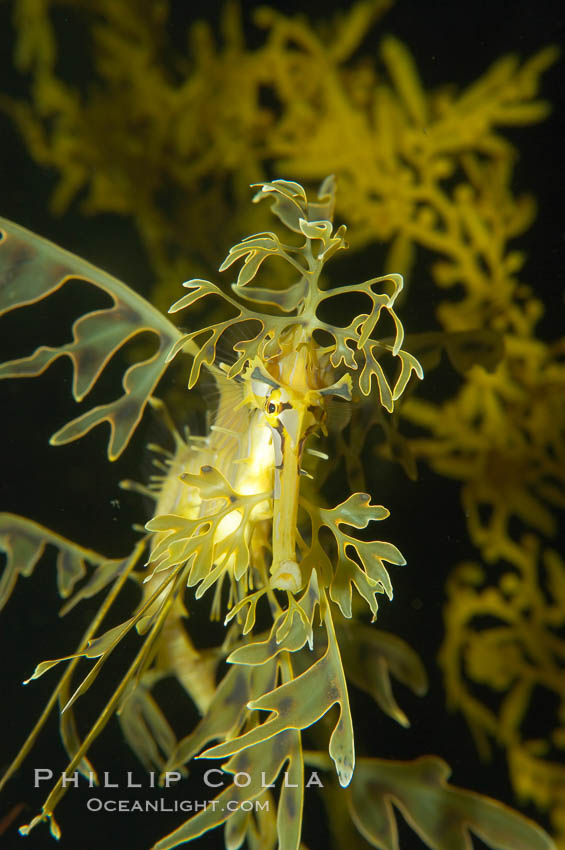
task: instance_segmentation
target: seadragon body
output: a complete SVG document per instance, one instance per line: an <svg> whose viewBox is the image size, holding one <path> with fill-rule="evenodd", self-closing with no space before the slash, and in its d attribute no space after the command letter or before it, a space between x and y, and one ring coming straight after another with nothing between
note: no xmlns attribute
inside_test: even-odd
<svg viewBox="0 0 565 850"><path fill-rule="evenodd" d="M424 377L419 361L403 347L403 329L394 307L403 279L395 274L327 289L321 276L325 263L345 246L345 226L333 227L335 184L329 177L312 202L299 184L281 179L260 185L256 200L270 197L274 214L290 234L288 242L272 231L248 237L231 249L220 271L243 261L230 293L207 280L192 280L183 285L189 291L169 309L175 314L212 295L226 310L213 312L213 323L183 333L120 281L9 222L0 220L0 314L44 299L74 276L109 293L113 306L85 314L74 323L72 341L55 349L44 345L29 356L0 365L0 378L37 376L63 355L73 362L75 400L84 399L115 352L138 334L150 332L158 339L157 350L127 367L122 396L88 409L53 435L53 445L77 439L102 422L110 424L109 458L115 458L125 449L148 403L169 422L173 446L150 485L124 484L153 498L155 509L132 553L118 560L79 546L27 519L0 513L0 547L7 557L0 589L0 607L6 603L18 576L29 576L49 545L58 549L57 576L65 610L105 592L82 642L71 655L38 664L32 680L63 664L65 668L37 724L2 779L2 786L23 763L50 712L59 704L61 736L69 759L65 772L94 773L87 752L115 713L130 746L148 769L184 771L195 756L220 760L226 773L248 772L251 780L242 788L235 783L218 794L218 806L195 814L155 845L155 850L168 850L224 823L226 848L300 850L305 763L335 771L357 829L370 837L372 805L360 804L365 795L378 794L391 842L396 832L389 796L404 810L416 811L415 800L424 802L420 817L427 819L426 794L440 795L451 830L463 840L479 816L482 836L499 836L501 816L514 837L517 829L532 849L547 850L548 843L537 828L479 796L451 790L446 784L446 765L434 758L405 765L362 758L357 769L347 679L370 691L382 710L406 726L408 722L391 694L390 671L420 694L425 688L425 676L416 655L402 642L363 623L354 590L376 620L379 594L393 595L387 564L402 565L405 559L393 544L367 538L363 530L389 513L366 493L354 492L333 508L326 506L311 460L338 466L340 439L330 461L323 449L332 406L353 408L364 397L391 413L413 374ZM155 391L171 360L185 356L192 358L188 388L197 387L203 367L216 381L220 396L207 434L179 433ZM121 650L123 637L136 630L140 647L97 720L83 738L78 733L73 713L112 652ZM201 720L178 741L152 691L156 682L173 675L199 709ZM191 640L185 614L196 604L207 604L212 618L223 619L227 634L221 646L197 651ZM137 582L141 598L129 619L105 631L103 622L127 581ZM334 297L363 296L368 310L335 325L320 316L321 304L331 309ZM40 812L21 832L49 820L53 836L61 835L53 814L66 789L60 779L53 787ZM329 735L328 751L303 750L303 736L324 717ZM293 279L266 277L268 286L250 285L274 256L289 265ZM261 815L227 808L227 800L269 802ZM445 846L441 816L423 828L435 847ZM384 311L392 322L393 336L379 336L379 319ZM284 770L285 779L275 800L269 789ZM77 675L82 658L92 664L86 676ZM227 660L229 671L218 680L218 661ZM230 340L236 339L227 355L217 353Z"/></svg>

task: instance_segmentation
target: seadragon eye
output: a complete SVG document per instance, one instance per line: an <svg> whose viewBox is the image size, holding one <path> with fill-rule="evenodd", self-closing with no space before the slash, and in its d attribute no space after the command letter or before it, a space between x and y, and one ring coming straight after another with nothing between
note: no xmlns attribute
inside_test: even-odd
<svg viewBox="0 0 565 850"><path fill-rule="evenodd" d="M279 387L275 389L272 389L265 401L264 411L267 417L278 417L284 408L283 403L283 399L281 396L281 391ZM276 422L271 422L272 425L276 425Z"/></svg>

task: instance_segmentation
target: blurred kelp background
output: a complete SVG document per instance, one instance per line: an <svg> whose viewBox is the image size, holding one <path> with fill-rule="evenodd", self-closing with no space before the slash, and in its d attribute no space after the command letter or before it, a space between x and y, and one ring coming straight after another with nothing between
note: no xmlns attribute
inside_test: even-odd
<svg viewBox="0 0 565 850"><path fill-rule="evenodd" d="M452 764L454 782L505 800L546 824L565 849L565 568L560 531L565 503L565 339L563 335L563 76L556 46L563 37L563 10L560 2L460 3L372 0L353 3L292 4L124 0L16 0L0 5L2 214L114 273L166 311L187 277L211 277L234 241L268 227L266 208L249 206L250 183L280 177L315 186L330 172L338 177L337 218L347 224L351 250L346 259L358 280L394 270L407 278L402 317L413 350L423 362L427 378L389 418L367 404L343 433L349 481L391 508L389 538L400 546L409 564L395 575L395 602L379 610L379 626L403 637L420 651L430 676L430 694L421 699L404 690L400 701L412 724L406 732L382 716L377 727L361 693L353 693L360 753L397 759L435 752ZM138 475L153 426L149 422L124 460L111 467L102 463L105 434L94 433L77 445L48 450L47 440L71 408L68 365L59 363L38 383L0 386L3 428L0 509L25 514L87 545L120 556L131 541L130 524L145 519L137 504L116 488L120 478ZM51 632L58 603L50 574L24 587L1 623L10 688L59 645ZM78 291L2 324L2 358L28 352L40 327L60 342L89 297ZM42 702L40 682L31 691L7 690L1 711L7 740L21 739ZM160 836L179 819L149 825L130 816L104 822L109 846L133 829ZM178 419L202 420L206 404L169 380L168 392ZM325 846L325 833L307 799L305 839L310 847ZM33 796L29 772L10 790L4 810ZM58 733L54 725L36 766L54 764ZM98 758L124 761L118 732ZM359 454L369 428L378 435L376 449ZM67 628L83 629L80 612Z"/></svg>

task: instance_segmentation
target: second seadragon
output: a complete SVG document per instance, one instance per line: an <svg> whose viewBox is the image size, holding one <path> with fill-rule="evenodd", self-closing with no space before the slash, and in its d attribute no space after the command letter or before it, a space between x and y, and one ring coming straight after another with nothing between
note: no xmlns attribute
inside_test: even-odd
<svg viewBox="0 0 565 850"><path fill-rule="evenodd" d="M343 460L336 440L330 461L323 445L365 398L391 413L413 375L424 377L419 360L403 348L403 329L394 307L403 279L395 274L326 290L320 276L326 262L345 247L345 226L333 227L335 181L328 177L312 202L299 184L281 179L260 185L255 200L268 197L288 236L263 231L232 247L220 271L242 263L231 294L205 279L186 282L187 293L168 311L175 314L206 298L225 307L213 312L212 323L184 333L122 282L21 228L0 219L0 314L41 301L76 277L104 290L114 302L109 308L87 312L73 324L73 342L57 347L40 346L32 355L0 365L0 379L38 376L62 355L70 358L74 367L73 395L78 402L88 394L111 359L130 339L149 332L157 337L158 349L129 366L123 378L123 394L110 403L93 407L60 429L50 441L55 445L77 440L103 421L110 425L108 456L114 460L126 447L148 404L168 422L175 448L157 462L163 473L146 486L126 484L155 499L154 513L130 556L112 560L14 514L0 514L0 547L6 561L0 587L0 608L7 602L19 575L29 576L49 545L57 548L58 591L66 601L63 611L106 591L79 646L66 657L39 663L32 680L61 664L66 667L32 732L0 782L2 786L20 768L50 713L58 707L62 742L69 758L64 774L97 775L87 756L92 744L115 714L128 742L147 770L182 773L196 756L215 759L235 781L218 794L217 804L195 814L155 845L155 850L167 850L225 824L225 848L298 850L301 844L306 765L339 779L325 797L350 847L399 848L393 803L402 810L426 846L440 850L471 847L470 830L496 848L550 850L552 842L536 825L487 798L448 786L448 765L432 755L404 763L356 757L347 679L371 693L381 709L405 726L408 721L392 696L390 673L420 693L425 689L425 675L416 656L401 640L364 622L361 599L376 620L378 594L393 595L387 565L405 563L393 544L370 539L362 531L389 513L361 491L328 508L321 485ZM220 392L207 435L180 434L155 390L169 363L183 354L193 359L187 387L197 388L203 368L212 375ZM74 712L110 655L120 651L129 632L139 635L138 653L85 737L79 736ZM201 713L201 720L178 741L152 691L157 681L174 676ZM185 616L197 604L208 606L210 617L225 621L223 644L204 653L194 649ZM140 602L126 621L109 629L103 623L128 581L141 587ZM62 777L52 788L39 814L19 831L26 834L41 821L48 821L55 838L61 834L53 812L67 789ZM330 323L345 298L348 305L366 304L366 310L343 326ZM290 276L267 276L264 264L276 257L290 268ZM328 721L329 748L320 751L316 727ZM82 658L92 663L86 677L78 676ZM388 314L388 337L380 329L382 314Z"/></svg>

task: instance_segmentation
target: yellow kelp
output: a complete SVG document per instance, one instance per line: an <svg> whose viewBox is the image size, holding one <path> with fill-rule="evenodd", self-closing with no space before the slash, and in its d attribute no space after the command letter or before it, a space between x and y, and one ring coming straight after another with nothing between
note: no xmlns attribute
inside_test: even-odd
<svg viewBox="0 0 565 850"><path fill-rule="evenodd" d="M555 48L547 48L521 65L516 56L504 57L464 91L445 86L436 92L425 91L407 47L392 37L384 38L380 50L384 74L373 61L351 59L367 32L392 4L387 0L368 0L332 17L321 27L261 6L252 19L265 36L257 47L247 47L237 3L225 3L219 45L209 24L199 20L191 26L187 53L169 44L167 3L145 4L142 15L135 0L104 0L89 14L80 0L64 0L65 15L75 13L82 28L88 25L96 80L83 92L57 72L56 32L50 13L58 8L60 0L15 0L16 66L32 75L31 103L1 98L0 104L14 119L34 159L60 174L51 207L60 215L79 194L84 213L115 212L133 216L159 280L157 303L168 307L185 262L209 272L216 261L217 232L222 232L227 248L237 237L236 221L251 231L259 226L257 213L250 215L246 198L247 184L266 178L270 162L276 171L319 182L330 172L340 179L339 213L348 223L351 246L356 249L375 240L390 243L386 270L407 273L418 245L449 258L449 267L433 274L437 283L473 273L477 287L507 290L503 283L520 265L520 254L500 257L499 240L523 233L535 210L530 199L513 199L508 189L514 152L499 128L541 121L549 106L537 98L540 76L556 59ZM468 195L480 185L487 196L480 204L488 209L488 220L481 225ZM497 242L486 245L488 231L497 233Z"/></svg>

